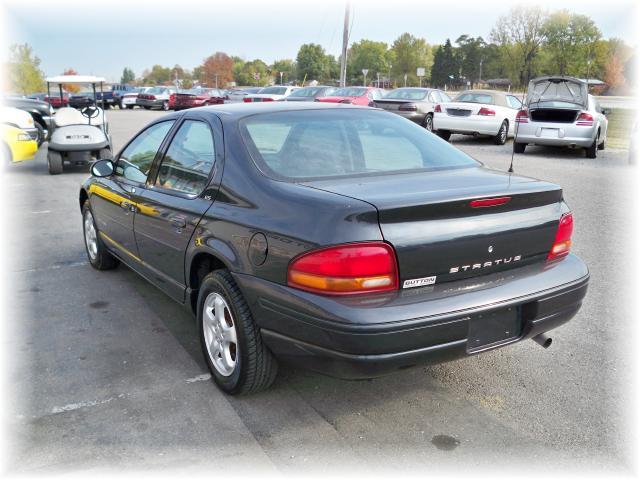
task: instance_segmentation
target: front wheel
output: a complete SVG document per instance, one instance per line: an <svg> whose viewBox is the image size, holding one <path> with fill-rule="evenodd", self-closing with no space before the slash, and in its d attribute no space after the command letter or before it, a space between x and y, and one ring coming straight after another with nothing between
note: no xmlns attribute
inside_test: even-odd
<svg viewBox="0 0 640 480"><path fill-rule="evenodd" d="M496 145L504 145L506 142L508 134L508 123L505 119L502 123L498 132L494 138L494 141Z"/></svg>
<svg viewBox="0 0 640 480"><path fill-rule="evenodd" d="M83 230L85 242L85 246L89 261L92 267L98 270L108 270L117 267L119 261L108 251L99 235L88 201L85 201L82 208L83 216Z"/></svg>
<svg viewBox="0 0 640 480"><path fill-rule="evenodd" d="M424 121L424 127L427 131L432 132L433 132L433 115L431 114L427 114Z"/></svg>
<svg viewBox="0 0 640 480"><path fill-rule="evenodd" d="M47 157L48 171L50 175L55 175L63 173L63 162L61 154L58 152L52 151L48 151Z"/></svg>
<svg viewBox="0 0 640 480"><path fill-rule="evenodd" d="M262 340L261 334L253 319L247 303L230 273L225 270L216 270L205 276L199 290L197 309L197 321L202 351L214 380L218 387L229 394L245 394L254 393L268 388L273 382L277 373L277 362Z"/></svg>
<svg viewBox="0 0 640 480"><path fill-rule="evenodd" d="M527 145L528 144L524 143L514 142L514 152L517 153L521 154L524 153Z"/></svg>

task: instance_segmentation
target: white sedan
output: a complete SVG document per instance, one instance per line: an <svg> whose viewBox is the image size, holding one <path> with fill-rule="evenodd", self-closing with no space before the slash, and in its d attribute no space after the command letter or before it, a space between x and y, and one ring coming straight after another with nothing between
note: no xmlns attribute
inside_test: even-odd
<svg viewBox="0 0 640 480"><path fill-rule="evenodd" d="M515 96L505 92L486 90L469 90L461 93L449 103L436 105L434 110L433 129L442 139L449 140L451 133L471 135L476 136L480 135L493 137L496 144L503 145L509 136L513 137L516 115L522 105L519 99Z"/></svg>
<svg viewBox="0 0 640 480"><path fill-rule="evenodd" d="M283 99L289 95L300 87L290 86L272 86L263 88L259 93L248 95L243 98L243 102L247 103L258 102L275 101Z"/></svg>

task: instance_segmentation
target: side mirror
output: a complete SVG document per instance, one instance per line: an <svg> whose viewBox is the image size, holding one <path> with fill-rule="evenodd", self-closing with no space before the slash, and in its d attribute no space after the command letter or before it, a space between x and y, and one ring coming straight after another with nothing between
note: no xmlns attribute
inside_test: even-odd
<svg viewBox="0 0 640 480"><path fill-rule="evenodd" d="M602 108L601 113L606 116L609 112L607 111L609 110L603 109Z"/></svg>
<svg viewBox="0 0 640 480"><path fill-rule="evenodd" d="M113 174L115 167L113 161L109 159L100 159L92 164L91 169L91 174L96 177L107 177Z"/></svg>

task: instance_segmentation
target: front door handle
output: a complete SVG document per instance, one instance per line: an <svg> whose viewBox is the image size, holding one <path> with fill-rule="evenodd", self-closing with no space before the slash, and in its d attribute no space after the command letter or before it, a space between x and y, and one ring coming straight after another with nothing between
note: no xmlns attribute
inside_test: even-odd
<svg viewBox="0 0 640 480"><path fill-rule="evenodd" d="M169 220L173 226L178 229L181 229L186 227L186 220L182 217L173 217Z"/></svg>

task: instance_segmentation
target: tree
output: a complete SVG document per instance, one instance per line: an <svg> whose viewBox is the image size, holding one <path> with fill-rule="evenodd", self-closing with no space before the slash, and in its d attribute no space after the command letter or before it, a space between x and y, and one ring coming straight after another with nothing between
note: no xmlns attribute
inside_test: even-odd
<svg viewBox="0 0 640 480"><path fill-rule="evenodd" d="M66 92L73 93L78 93L80 90L80 85L76 84L63 84L62 87ZM63 71L63 75L77 75L77 71L72 68L68 68Z"/></svg>
<svg viewBox="0 0 640 480"><path fill-rule="evenodd" d="M206 85L211 87L216 86L221 88L225 87L228 83L233 81L233 70L234 62L230 56L223 52L216 52L216 53L206 58L203 63L203 81Z"/></svg>
<svg viewBox="0 0 640 480"><path fill-rule="evenodd" d="M637 78L637 59L634 53L627 61L624 66L624 75L627 82L630 86L635 86Z"/></svg>
<svg viewBox="0 0 640 480"><path fill-rule="evenodd" d="M439 47L436 51L430 74L431 84L432 86L443 87L448 84L455 84L459 79L459 65L450 40L447 39L444 45Z"/></svg>
<svg viewBox="0 0 640 480"><path fill-rule="evenodd" d="M603 80L607 85L609 89L614 90L624 86L625 84L624 67L618 56L615 55L610 58L605 67L604 77Z"/></svg>
<svg viewBox="0 0 640 480"><path fill-rule="evenodd" d="M163 67L157 64L152 67L151 72L145 71L144 78L143 76L144 83L161 85L171 83L171 69L167 67Z"/></svg>
<svg viewBox="0 0 640 480"><path fill-rule="evenodd" d="M535 75L535 62L544 38L543 31L543 25L546 19L546 13L539 7L528 7L518 6L510 11L508 15L500 17L491 33L491 40L501 46L508 59L518 73L518 83L525 86Z"/></svg>
<svg viewBox="0 0 640 480"><path fill-rule="evenodd" d="M283 77L282 75L283 82L290 82L296 80L296 65L294 61L290 59L276 60L270 68L271 72L278 82L280 81L280 72L283 72Z"/></svg>
<svg viewBox="0 0 640 480"><path fill-rule="evenodd" d="M268 66L265 62L259 59L254 59L256 60L240 63L236 61L237 70L234 74L235 82L240 85L263 86L272 82Z"/></svg>
<svg viewBox="0 0 640 480"><path fill-rule="evenodd" d="M374 80L378 71L381 75L388 76L390 65L390 57L388 53L388 45L383 42L378 42L364 39L359 42L354 43L349 50L348 56L347 77L353 83L362 83L363 79L362 69L368 69L368 80Z"/></svg>
<svg viewBox="0 0 640 480"><path fill-rule="evenodd" d="M314 79L320 81L331 77L331 67L330 60L321 46L316 44L303 44L299 50L296 59L298 76L302 79L312 80Z"/></svg>
<svg viewBox="0 0 640 480"><path fill-rule="evenodd" d="M480 80L480 62L484 60L484 49L486 45L482 37L473 38L467 35L462 35L455 41L458 45L458 63L460 67L460 75L473 84Z"/></svg>
<svg viewBox="0 0 640 480"><path fill-rule="evenodd" d="M130 84L134 82L135 80L135 75L133 71L134 70L128 69L130 68L125 67L122 74L121 78L120 83L125 84Z"/></svg>
<svg viewBox="0 0 640 480"><path fill-rule="evenodd" d="M417 67L424 67L427 75L423 78L429 81L431 68L433 64L433 55L432 50L425 40L421 38L417 38L408 33L403 33L394 42L391 48L394 57L393 64L393 71L397 76L402 76L406 73L408 77L409 84L418 84Z"/></svg>
<svg viewBox="0 0 640 480"><path fill-rule="evenodd" d="M30 94L44 91L45 88L44 75L40 68L40 59L34 55L31 46L26 43L24 44L14 44L9 47L10 57L7 66L9 85L10 90L24 94Z"/></svg>

